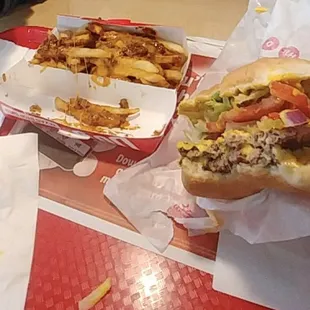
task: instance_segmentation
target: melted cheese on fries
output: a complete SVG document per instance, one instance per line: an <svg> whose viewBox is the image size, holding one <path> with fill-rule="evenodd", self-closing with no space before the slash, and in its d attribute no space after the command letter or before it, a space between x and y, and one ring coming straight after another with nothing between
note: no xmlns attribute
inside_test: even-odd
<svg viewBox="0 0 310 310"><path fill-rule="evenodd" d="M75 73L90 73L97 77L110 77L138 83L168 88L176 88L182 80L182 69L187 59L187 53L181 45L157 38L154 30L150 28L142 34L134 34L123 32L107 30L104 25L97 23L89 23L86 28L76 32L68 31L61 32L57 38L53 33L40 45L31 63L44 66L64 69L68 69Z"/></svg>

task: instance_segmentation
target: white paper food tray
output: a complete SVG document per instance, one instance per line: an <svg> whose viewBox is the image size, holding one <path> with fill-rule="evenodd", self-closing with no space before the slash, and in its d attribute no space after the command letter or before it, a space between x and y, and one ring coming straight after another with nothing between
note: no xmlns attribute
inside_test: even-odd
<svg viewBox="0 0 310 310"><path fill-rule="evenodd" d="M134 149L151 152L156 148L164 136L165 130L172 118L177 104L177 90L157 87L123 81L115 79L110 79L110 85L103 87L96 85L86 73L74 74L70 71L46 67L44 71L40 65L29 65L28 61L32 59L35 51L30 49L24 58L2 75L2 81L0 85L0 101L4 114L23 119L36 123L56 128L64 135L81 139L94 138L100 140L104 140ZM66 100L76 96L77 94L93 103L114 106L118 107L121 99L126 98L131 108L140 108L140 114L129 118L131 127L138 128L129 130L116 129L97 132L91 132L87 130L78 128L78 123L74 118L56 110L54 101L56 96ZM188 52L184 30L179 28L159 26L146 26L155 30L159 37L182 45ZM76 29L88 23L91 20L68 16L59 16L57 20L57 28L53 30ZM141 32L142 26L126 26L108 25L104 26L114 30L119 30L131 32ZM39 116L31 113L29 108L35 104L41 107L42 111ZM186 73L190 59L188 54L188 60L183 69L183 78ZM75 123L74 128L58 121L62 119L70 124Z"/></svg>

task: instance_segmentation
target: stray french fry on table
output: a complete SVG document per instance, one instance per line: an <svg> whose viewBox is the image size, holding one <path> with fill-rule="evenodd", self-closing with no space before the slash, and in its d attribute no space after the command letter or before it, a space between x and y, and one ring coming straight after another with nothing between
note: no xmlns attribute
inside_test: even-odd
<svg viewBox="0 0 310 310"><path fill-rule="evenodd" d="M107 278L104 282L93 291L87 296L80 301L79 301L78 305L78 309L81 310L88 310L95 306L109 291L110 290L112 285L111 283L111 279L109 278Z"/></svg>

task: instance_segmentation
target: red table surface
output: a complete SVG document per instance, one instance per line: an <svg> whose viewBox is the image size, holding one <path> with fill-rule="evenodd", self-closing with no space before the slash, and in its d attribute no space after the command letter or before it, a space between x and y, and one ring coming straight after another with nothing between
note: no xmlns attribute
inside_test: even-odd
<svg viewBox="0 0 310 310"><path fill-rule="evenodd" d="M87 295L108 277L112 278L112 288L110 293L93 308L97 309L194 309L266 309L257 305L212 290L212 276L208 274L106 235L43 211L39 211L33 261L25 309L46 309L67 310L78 309L77 302ZM11 40L18 44L29 47L34 48L46 37L47 28L33 27L21 27L1 34L0 38ZM5 135L9 132L1 131L0 135Z"/></svg>
<svg viewBox="0 0 310 310"><path fill-rule="evenodd" d="M195 309L236 309L256 310L265 308L253 304L213 290L212 285L212 276L208 274L140 248L51 214L41 210L38 215L37 229L34 256L25 310L44 309L69 310L78 309L77 302L87 295L108 277L112 278L112 290L94 308L95 310L104 309L110 310L135 309L182 309L186 310Z"/></svg>

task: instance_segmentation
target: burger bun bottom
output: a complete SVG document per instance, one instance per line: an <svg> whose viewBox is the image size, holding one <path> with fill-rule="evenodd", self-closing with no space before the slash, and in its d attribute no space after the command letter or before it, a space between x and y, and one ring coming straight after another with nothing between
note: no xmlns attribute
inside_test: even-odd
<svg viewBox="0 0 310 310"><path fill-rule="evenodd" d="M280 172L276 174L265 168L239 167L234 173L224 174L215 173L208 171L204 171L199 163L192 162L185 157L182 162L182 181L185 188L189 193L195 196L216 199L232 200L239 199L252 195L261 191L266 188L275 189L287 192L296 193L310 198L310 166L308 165L300 169L292 178L298 179L299 183L294 186L287 182L287 176L283 176Z"/></svg>

